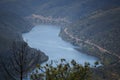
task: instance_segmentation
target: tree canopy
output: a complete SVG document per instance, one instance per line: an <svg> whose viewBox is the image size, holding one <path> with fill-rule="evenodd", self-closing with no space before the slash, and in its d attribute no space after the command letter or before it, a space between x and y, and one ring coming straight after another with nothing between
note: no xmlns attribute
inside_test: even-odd
<svg viewBox="0 0 120 80"><path fill-rule="evenodd" d="M40 66L38 63L36 71L31 74L31 80L91 80L91 74L90 65L89 63L85 63L84 66L79 64L74 60L70 61L72 62L68 62L64 59L61 59L60 62L53 62L52 60L50 64L46 64L45 66ZM53 65L54 64L56 65Z"/></svg>

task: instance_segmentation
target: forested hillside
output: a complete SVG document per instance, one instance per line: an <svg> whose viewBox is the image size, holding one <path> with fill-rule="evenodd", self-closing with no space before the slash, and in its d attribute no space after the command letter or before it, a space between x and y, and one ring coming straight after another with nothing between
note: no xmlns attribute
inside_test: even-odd
<svg viewBox="0 0 120 80"><path fill-rule="evenodd" d="M1 7L0 9L3 10L12 11L14 13L18 14L22 16L27 16L32 14L36 14L48 17L49 16L56 17L56 18L60 17L64 17L68 19L73 22L74 22L79 19L84 17L97 10L97 11L100 10L105 10L119 6L120 3L119 0L51 0L53 1L45 0L23 0L25 1L17 0L3 0L1 1L0 2L0 7Z"/></svg>
<svg viewBox="0 0 120 80"><path fill-rule="evenodd" d="M120 23L119 24L120 20L120 7L116 7L118 8L113 8L105 11L101 11L94 14L92 14L84 19L82 20L80 20L76 23L68 27L68 33L69 31L72 35L84 40L89 40L89 41L94 43L112 52L112 53L116 53L119 54L120 50L119 51L120 43L119 45L120 36L119 38L120 32L120 27L119 29Z"/></svg>
<svg viewBox="0 0 120 80"><path fill-rule="evenodd" d="M0 47L0 51L7 50L8 47L10 47L10 45L15 39L22 40L21 33L24 32L25 32L31 29L32 25L23 19L19 16L13 13L9 12L0 12L0 45L1 43Z"/></svg>
<svg viewBox="0 0 120 80"><path fill-rule="evenodd" d="M100 80L104 79L111 80L115 80L119 79L120 74L119 70L120 66L119 67L120 61L120 53L119 55L120 49L119 51L120 43L119 45L120 36L119 38L120 32L120 7L114 7L116 8L112 8L105 10L99 10L94 12L82 19L77 21L77 22L70 25L71 26L65 27L65 28L61 30L61 32L60 37L61 35L63 39L68 41L75 45L79 46L79 48L78 50L86 52L91 55L92 55L96 56L100 58L104 65L104 67L99 69L95 72L98 75L102 77L100 77L96 76L96 79L100 79ZM104 76L100 74L100 73L104 74ZM111 78L109 78L109 75L111 75Z"/></svg>
<svg viewBox="0 0 120 80"><path fill-rule="evenodd" d="M8 4L14 4L14 0L11 3L11 0L6 1L4 0L1 1L0 2L0 68L1 66L0 71L0 79L3 80L13 80L9 75L8 77L8 72L14 72L10 70L15 67L12 66L14 65L11 65L11 61L10 58L12 55L11 51L9 50L11 49L14 42L16 42L16 45L19 46L23 44L23 45L26 44L23 40L22 37L22 33L23 33L27 32L31 30L33 26L30 22L25 20L23 16L22 18L22 15L19 15L17 11L15 11L20 9L13 10L9 10L12 9L12 6L5 9L5 8L2 7L7 7ZM32 67L33 65L34 67L37 63L41 63L47 60L48 58L42 51L31 48L28 45L26 46L29 51L30 51L28 56L30 57L26 59L32 59L32 66L30 65L29 63L29 67L31 67L29 70L33 69ZM39 60L36 58L39 57ZM7 70L6 68L7 65ZM21 6L20 4L19 6ZM22 14L21 12L20 14ZM20 46L19 48L21 48ZM43 58L40 58L41 57Z"/></svg>

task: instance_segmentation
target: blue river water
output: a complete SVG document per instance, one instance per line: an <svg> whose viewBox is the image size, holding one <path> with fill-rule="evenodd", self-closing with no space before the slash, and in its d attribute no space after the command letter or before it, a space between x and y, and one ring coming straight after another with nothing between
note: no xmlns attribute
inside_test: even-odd
<svg viewBox="0 0 120 80"><path fill-rule="evenodd" d="M92 65L94 64L94 62L98 60L96 57L91 56L84 53L82 53L74 49L77 46L74 46L71 44L61 39L62 38L58 36L60 31L60 27L51 25L37 25L39 26L35 26L30 32L26 33L23 34L23 39L27 42L30 47L38 49L42 51L47 55L49 56L49 60L48 62L52 60L61 60L59 59L64 58L68 61L71 61L72 59L77 60L75 61L81 64L85 64L83 63L88 62Z"/></svg>

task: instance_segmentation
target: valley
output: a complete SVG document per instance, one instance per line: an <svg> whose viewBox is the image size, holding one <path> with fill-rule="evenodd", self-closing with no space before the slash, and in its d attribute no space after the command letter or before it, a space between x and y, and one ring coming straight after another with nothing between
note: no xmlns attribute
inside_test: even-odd
<svg viewBox="0 0 120 80"><path fill-rule="evenodd" d="M31 33L31 30L35 28L35 26L42 25L49 25L62 26L59 32L56 33L63 39L60 42L63 42L63 44L68 44L68 46L60 47L64 51L67 47L68 51L70 48L70 51L66 52L65 50L66 54L71 53L68 58L70 57L70 59L74 52L78 54L76 57L81 54L78 53L84 53L91 56L97 57L101 61L104 66L99 67L92 70L93 74L94 72L93 79L96 80L119 80L120 78L120 47L120 16L120 1L118 0L65 0L51 0L53 1L45 0L27 0L23 1L19 0L1 0L0 3L0 55L4 60L7 65L5 66L9 66L8 62L9 60L9 56L11 55L10 50L9 52L11 46L12 48L12 44L15 40L18 44L24 43L25 42L23 37L21 36L24 34ZM43 41L48 41L44 45L37 50L38 47L31 47L29 44L29 39L28 41L28 45L30 46L27 46L30 50L37 51L43 56L43 60L37 61L36 60L35 56L37 56L37 54L34 55L34 60L36 64L34 64L34 66L38 63L42 63L48 60L47 52L42 50L43 46L47 46L48 43L51 43L47 40L51 39L51 35L46 38L44 38L43 34L44 33L38 33L39 35L37 36L42 36L44 39ZM9 77L7 78L3 69L1 67L0 72L0 79L2 80L6 80L10 79ZM41 37L37 44L41 44L42 46L42 42L38 43L43 39ZM50 44L54 48L60 49L55 46L55 45ZM53 32L49 32L46 36L51 34ZM59 44L59 39L58 41L57 41L56 44ZM77 57L78 62L81 61ZM41 27L38 32L42 30ZM33 42L31 41L30 45ZM78 47L73 47L73 46L77 46ZM44 28L43 31L45 31L45 29ZM52 57L49 58L52 59ZM1 63L0 66L2 66Z"/></svg>

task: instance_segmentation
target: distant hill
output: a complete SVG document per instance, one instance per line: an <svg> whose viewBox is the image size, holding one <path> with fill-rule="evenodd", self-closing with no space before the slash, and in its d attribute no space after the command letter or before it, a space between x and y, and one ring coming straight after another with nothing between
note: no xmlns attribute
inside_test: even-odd
<svg viewBox="0 0 120 80"><path fill-rule="evenodd" d="M4 0L0 1L0 9L3 10L7 10L13 12L22 16L27 16L33 14L41 15L46 16L51 16L56 18L60 17L64 17L68 19L73 22L82 18L97 10L104 10L116 7L118 7L120 4L119 0L51 0L53 1L45 0L23 0L25 1L17 0Z"/></svg>

